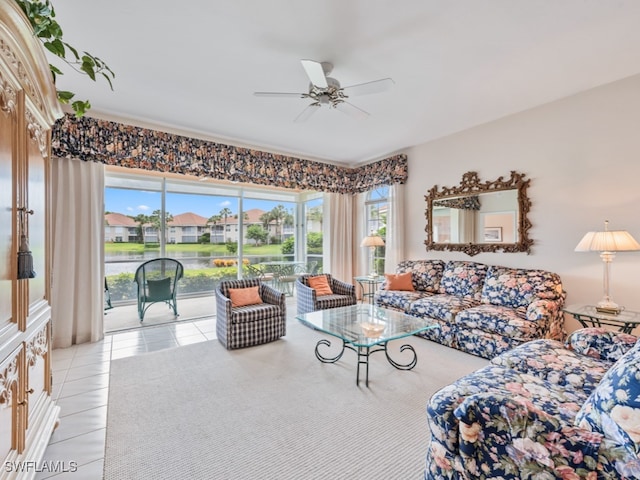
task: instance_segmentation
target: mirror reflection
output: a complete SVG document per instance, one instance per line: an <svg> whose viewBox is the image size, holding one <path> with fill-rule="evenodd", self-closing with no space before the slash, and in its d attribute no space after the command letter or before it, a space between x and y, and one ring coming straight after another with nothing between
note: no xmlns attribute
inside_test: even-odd
<svg viewBox="0 0 640 480"><path fill-rule="evenodd" d="M530 252L533 241L527 237L531 224L527 216L531 203L527 195L527 188L530 182L523 174L512 171L509 179L501 177L493 181L480 181L476 172L468 172L463 175L460 186L440 188L433 186L425 197L427 205L426 214L427 223L425 229L427 236L425 243L427 250L438 250L461 251L472 256L482 252Z"/></svg>
<svg viewBox="0 0 640 480"><path fill-rule="evenodd" d="M518 239L517 229L518 215L518 190L509 190L445 198L433 202L433 242L441 243L516 243Z"/></svg>

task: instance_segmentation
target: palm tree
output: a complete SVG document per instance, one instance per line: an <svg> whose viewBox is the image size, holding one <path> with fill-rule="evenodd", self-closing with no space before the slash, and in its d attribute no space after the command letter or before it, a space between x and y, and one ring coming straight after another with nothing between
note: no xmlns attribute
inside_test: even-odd
<svg viewBox="0 0 640 480"><path fill-rule="evenodd" d="M141 213L132 218L138 223L137 231L138 229L138 235L144 245L145 241L145 230L144 225L151 222L151 217L145 214Z"/></svg>
<svg viewBox="0 0 640 480"><path fill-rule="evenodd" d="M226 242L226 235L227 219L232 213L232 212L228 207L224 207L219 213L220 216L224 218L224 226L225 224L223 238L225 244Z"/></svg>
<svg viewBox="0 0 640 480"><path fill-rule="evenodd" d="M275 222L276 226L276 234L280 239L280 243L282 243L282 235L280 227L281 223L286 219L289 214L283 205L278 205L270 211L271 219Z"/></svg>
<svg viewBox="0 0 640 480"><path fill-rule="evenodd" d="M213 225L213 233L214 239L217 235L216 236L217 228L217 224L221 221L222 217L218 214L219 215L212 215L207 221L207 225Z"/></svg>
<svg viewBox="0 0 640 480"><path fill-rule="evenodd" d="M161 220L162 215L161 210L154 210L148 221L155 227L158 232L158 240L160 243L160 236L165 234L161 233L162 223L162 218ZM173 217L171 213L165 211L164 221L165 229L169 222L173 221Z"/></svg>
<svg viewBox="0 0 640 480"><path fill-rule="evenodd" d="M271 233L270 232L269 228L272 221L273 221L272 212L264 212L259 218L259 219L262 223L265 230L269 233Z"/></svg>

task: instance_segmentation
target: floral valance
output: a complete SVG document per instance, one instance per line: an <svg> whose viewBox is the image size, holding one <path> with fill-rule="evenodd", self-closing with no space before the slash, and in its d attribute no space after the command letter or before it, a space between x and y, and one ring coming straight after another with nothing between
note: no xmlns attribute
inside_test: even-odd
<svg viewBox="0 0 640 480"><path fill-rule="evenodd" d="M479 198L476 194L471 196L467 196L455 198L437 200L433 202L433 207L445 207L457 209L470 210L480 210L480 206L481 207Z"/></svg>
<svg viewBox="0 0 640 480"><path fill-rule="evenodd" d="M62 158L75 158L112 165L156 171L169 172L262 185L337 193L359 193L371 190L380 186L407 182L407 156L401 154L355 168L344 167L199 139L87 117L77 118L71 115L66 115L54 124L52 140L52 156Z"/></svg>

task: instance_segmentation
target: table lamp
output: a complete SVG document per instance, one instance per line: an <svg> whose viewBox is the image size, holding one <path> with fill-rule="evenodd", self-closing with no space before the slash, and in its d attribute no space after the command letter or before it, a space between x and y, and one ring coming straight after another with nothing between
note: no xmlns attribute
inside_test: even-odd
<svg viewBox="0 0 640 480"><path fill-rule="evenodd" d="M605 221L605 227L604 231L591 231L586 233L575 249L576 252L582 252L593 251L600 252L600 256L604 263L604 273L603 281L604 297L596 306L596 310L601 313L618 314L623 309L611 299L609 285L611 263L615 256L615 252L622 251L635 251L640 250L640 245L626 230L610 231L608 228L608 221Z"/></svg>
<svg viewBox="0 0 640 480"><path fill-rule="evenodd" d="M361 243L361 247L370 247L370 270L369 277L376 277L377 275L374 265L374 252L376 247L385 245L384 240L378 235L372 233L363 239Z"/></svg>

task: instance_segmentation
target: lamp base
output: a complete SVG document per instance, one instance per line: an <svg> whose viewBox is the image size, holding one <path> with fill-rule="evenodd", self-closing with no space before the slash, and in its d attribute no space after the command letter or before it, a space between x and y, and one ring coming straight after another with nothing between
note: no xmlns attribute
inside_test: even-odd
<svg viewBox="0 0 640 480"><path fill-rule="evenodd" d="M596 311L601 313L615 315L617 315L624 309L614 302L608 301L604 301L599 302L595 307Z"/></svg>

